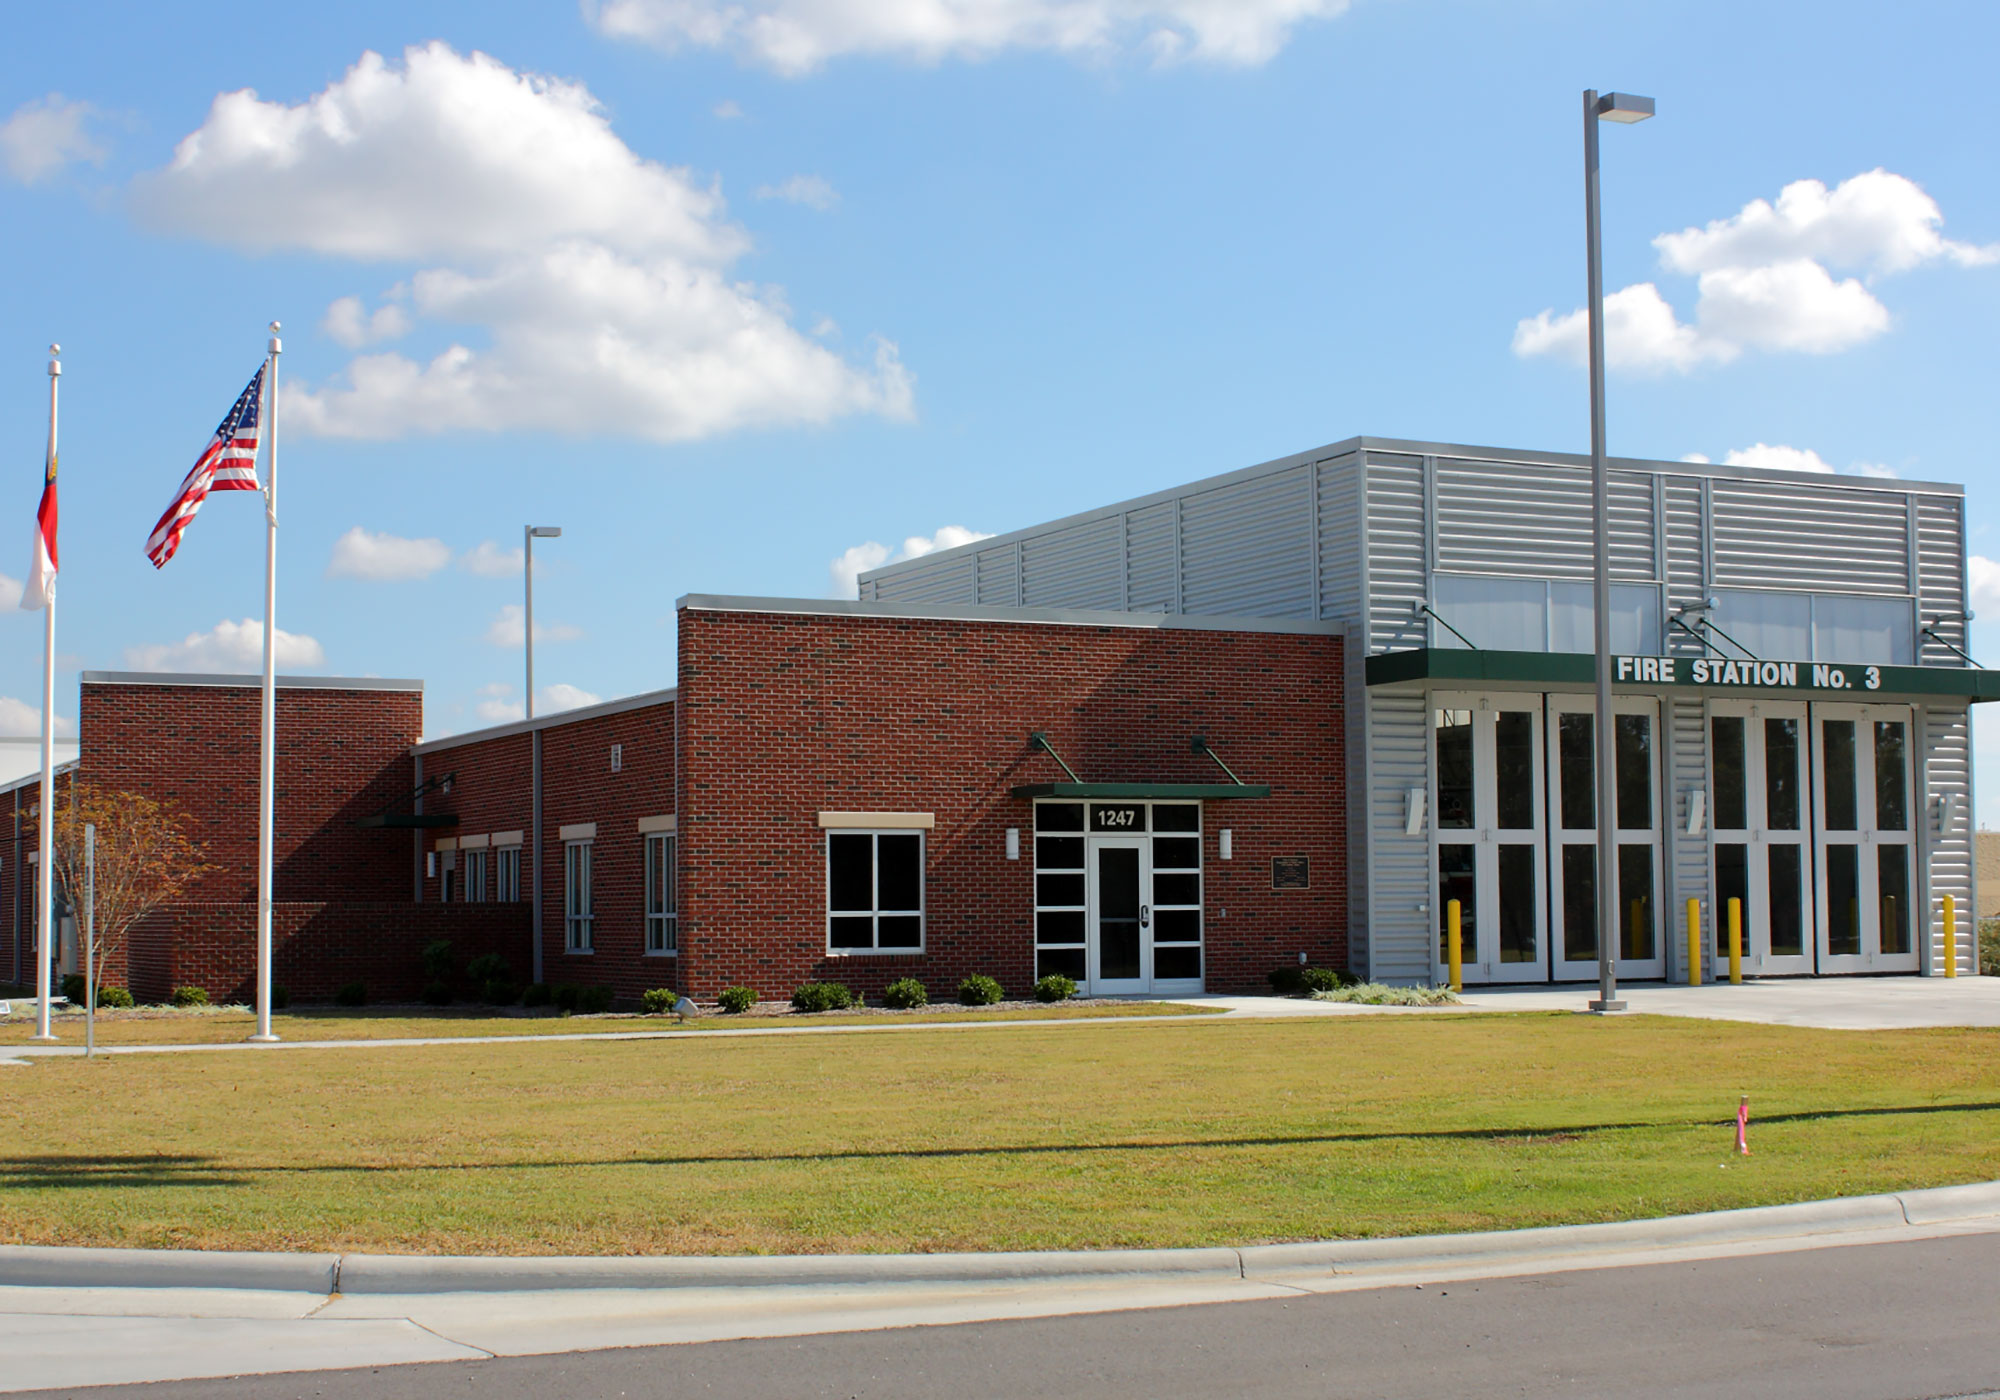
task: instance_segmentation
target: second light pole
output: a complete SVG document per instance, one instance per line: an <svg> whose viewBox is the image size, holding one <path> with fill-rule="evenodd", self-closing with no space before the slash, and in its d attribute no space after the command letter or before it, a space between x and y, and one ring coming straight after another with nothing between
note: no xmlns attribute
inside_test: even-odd
<svg viewBox="0 0 2000 1400"><path fill-rule="evenodd" d="M532 546L535 538L559 538L562 532L559 526L524 526L524 573L525 587L524 636L526 663L525 716L531 719L534 715L535 693L534 687Z"/></svg>
<svg viewBox="0 0 2000 1400"><path fill-rule="evenodd" d="M1652 98L1587 90L1583 96L1587 243L1589 373L1593 502L1595 699L1597 856L1597 935L1600 971L1600 996L1588 1009L1601 1014L1625 1009L1616 994L1617 883L1615 739L1613 728L1609 537L1609 496L1604 405L1605 356L1599 182L1599 120L1633 124L1655 115Z"/></svg>

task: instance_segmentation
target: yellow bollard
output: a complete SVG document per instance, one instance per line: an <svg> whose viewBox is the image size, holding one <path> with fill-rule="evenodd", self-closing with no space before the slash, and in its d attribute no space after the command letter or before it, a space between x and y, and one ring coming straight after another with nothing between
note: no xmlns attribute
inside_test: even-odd
<svg viewBox="0 0 2000 1400"><path fill-rule="evenodd" d="M1742 980L1742 912L1740 899L1732 897L1728 902L1729 948L1729 977L1732 985L1740 985Z"/></svg>
<svg viewBox="0 0 2000 1400"><path fill-rule="evenodd" d="M1455 992L1462 991L1462 918L1461 901L1452 900L1447 903L1448 959L1449 988Z"/></svg>
<svg viewBox="0 0 2000 1400"><path fill-rule="evenodd" d="M1686 900L1686 919L1688 962L1688 986L1695 987L1701 985L1702 950L1701 941L1700 900L1693 898Z"/></svg>
<svg viewBox="0 0 2000 1400"><path fill-rule="evenodd" d="M1944 972L1945 978L1956 978L1957 972L1955 901L1952 895L1947 894L1943 898Z"/></svg>

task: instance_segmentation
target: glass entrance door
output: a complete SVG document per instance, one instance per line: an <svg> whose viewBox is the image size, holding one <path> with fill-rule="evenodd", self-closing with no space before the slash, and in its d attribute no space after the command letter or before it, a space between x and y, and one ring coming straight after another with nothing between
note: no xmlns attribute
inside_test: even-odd
<svg viewBox="0 0 2000 1400"><path fill-rule="evenodd" d="M1599 972L1594 697L1581 695L1552 695L1549 700L1551 821L1550 917L1555 979L1595 979ZM1621 976L1650 979L1665 976L1657 704L1645 697L1615 697L1614 701L1617 964Z"/></svg>
<svg viewBox="0 0 2000 1400"><path fill-rule="evenodd" d="M1746 973L1780 975L1812 972L1811 886L1806 869L1805 819L1809 810L1802 785L1807 774L1807 706L1789 701L1715 701L1708 704L1712 925L1717 969L1726 969L1729 947L1727 900L1737 898L1742 903L1743 965Z"/></svg>
<svg viewBox="0 0 2000 1400"><path fill-rule="evenodd" d="M1912 907L1913 863L1911 808L1910 710L1891 706L1819 705L1813 706L1818 950L1821 972L1917 971L1918 961L1914 931L1920 912Z"/></svg>
<svg viewBox="0 0 2000 1400"><path fill-rule="evenodd" d="M1137 995L1150 991L1151 931L1149 839L1142 837L1093 837L1090 842L1089 912L1093 935L1090 948L1090 989L1096 993Z"/></svg>
<svg viewBox="0 0 2000 1400"><path fill-rule="evenodd" d="M1433 701L1433 791L1437 948L1434 974L1440 981L1448 974L1447 911L1450 900L1461 905L1462 974L1468 982L1535 981L1548 976L1545 955L1546 908L1539 889L1544 862L1541 701L1539 696L1439 694Z"/></svg>

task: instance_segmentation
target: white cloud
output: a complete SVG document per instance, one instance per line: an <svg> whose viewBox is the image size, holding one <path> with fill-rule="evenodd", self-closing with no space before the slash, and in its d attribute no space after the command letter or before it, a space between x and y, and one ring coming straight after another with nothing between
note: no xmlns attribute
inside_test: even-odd
<svg viewBox="0 0 2000 1400"><path fill-rule="evenodd" d="M1840 471L1844 474L1878 478L1895 478L1898 472L1885 464L1857 461L1843 469L1837 469L1813 450L1781 444L1768 444L1760 441L1746 448L1730 449L1722 459L1724 465L1828 474ZM1704 453L1689 453L1679 460L1692 463L1709 463L1712 459Z"/></svg>
<svg viewBox="0 0 2000 1400"><path fill-rule="evenodd" d="M914 558L939 550L952 548L993 537L988 533L974 531L961 526L950 525L941 528L931 537L913 536L905 538L899 550L893 552L885 545L872 541L850 547L830 563L831 597L858 598L858 574L887 563Z"/></svg>
<svg viewBox="0 0 2000 1400"><path fill-rule="evenodd" d="M2000 561L1974 554L1968 557L1969 606L1976 612L1989 613L2000 610Z"/></svg>
<svg viewBox="0 0 2000 1400"><path fill-rule="evenodd" d="M383 581L399 581L425 578L443 568L450 561L451 551L441 540L434 538L407 538L369 531L357 524L335 541L327 572L328 576Z"/></svg>
<svg viewBox="0 0 2000 1400"><path fill-rule="evenodd" d="M523 647L525 640L525 613L522 605L510 604L502 607L489 626L484 638L492 645L504 647ZM535 639L537 643L556 643L578 640L584 636L582 629L570 624L537 620L535 627Z"/></svg>
<svg viewBox="0 0 2000 1400"><path fill-rule="evenodd" d="M712 109L712 115L718 119L725 120L741 119L744 115L743 109L734 99L727 99L716 104Z"/></svg>
<svg viewBox="0 0 2000 1400"><path fill-rule="evenodd" d="M482 698L474 704L475 717L487 724L503 724L525 718L525 709L514 687L501 684L493 684L481 688L478 693ZM537 715L543 715L600 703L601 696L567 683L554 683L537 690Z"/></svg>
<svg viewBox="0 0 2000 1400"><path fill-rule="evenodd" d="M524 566L524 551L522 547L504 549L493 541L487 540L461 555L458 561L459 567L478 576L493 578L520 576Z"/></svg>
<svg viewBox="0 0 2000 1400"><path fill-rule="evenodd" d="M23 592L23 582L0 573L0 612L9 612L18 610Z"/></svg>
<svg viewBox="0 0 2000 1400"><path fill-rule="evenodd" d="M39 707L12 697L0 696L0 737L40 737L42 712ZM53 727L54 735L59 738L73 736L75 732L75 721L57 714Z"/></svg>
<svg viewBox="0 0 2000 1400"><path fill-rule="evenodd" d="M0 159L14 178L26 184L34 184L73 163L83 161L101 163L107 153L91 137L85 125L96 113L90 103L65 99L58 92L21 104L0 127Z"/></svg>
<svg viewBox="0 0 2000 1400"><path fill-rule="evenodd" d="M321 329L345 349L358 349L365 345L402 338L410 329L409 317L402 307L392 304L382 306L370 314L358 297L348 296L337 299L329 305L321 323Z"/></svg>
<svg viewBox="0 0 2000 1400"><path fill-rule="evenodd" d="M261 619L245 619L239 622L221 621L211 631L192 633L176 644L129 646L124 653L128 669L147 671L236 673L261 669L264 631ZM279 670L319 668L326 663L322 645L311 636L275 630L275 660Z"/></svg>
<svg viewBox="0 0 2000 1400"><path fill-rule="evenodd" d="M1879 169L1853 177L1831 191L1818 181L1802 180L1785 187L1775 205L1758 199L1728 218L1654 239L1664 269L1697 278L1693 322L1684 324L1653 282L1637 284L1606 296L1606 364L1643 372L1690 371L1706 363L1727 363L1748 349L1829 355L1865 342L1889 330L1891 313L1860 277L1835 278L1832 267L1878 277L1940 260L1970 267L2000 261L2000 244L1978 247L1943 238L1941 212L1928 194L1907 178ZM1552 355L1577 363L1585 361L1587 324L1582 310L1559 316L1547 310L1517 324L1512 345L1517 356Z"/></svg>
<svg viewBox="0 0 2000 1400"><path fill-rule="evenodd" d="M714 185L636 154L615 132L593 96L579 84L514 71L490 57L436 43L407 50L400 65L370 53L326 89L297 105L265 101L249 90L217 97L203 126L182 140L170 165L140 181L134 203L155 224L234 246L433 264L390 289L390 304L369 315L361 298L344 298L327 309L327 333L352 347L441 324L478 332L423 359L387 352L360 355L329 382L285 387L287 418L295 430L344 438L384 438L424 432L532 430L681 441L744 428L823 423L854 413L910 418L913 380L886 339L855 363L799 333L780 289L733 280L728 268L749 246Z"/></svg>
<svg viewBox="0 0 2000 1400"><path fill-rule="evenodd" d="M1245 66L1265 63L1284 46L1296 24L1342 14L1349 0L585 0L585 13L601 32L672 51L684 47L726 49L751 62L794 77L844 55L878 55L934 64L948 58L979 60L1020 48L1100 58L1135 48L1161 64L1189 59Z"/></svg>
<svg viewBox="0 0 2000 1400"><path fill-rule="evenodd" d="M839 194L826 179L816 175L794 175L781 184L760 186L756 191L756 197L763 200L777 199L824 211L833 208L839 201Z"/></svg>
<svg viewBox="0 0 2000 1400"><path fill-rule="evenodd" d="M599 703L602 697L583 689L566 683L555 683L541 689L538 693L538 714L578 708Z"/></svg>

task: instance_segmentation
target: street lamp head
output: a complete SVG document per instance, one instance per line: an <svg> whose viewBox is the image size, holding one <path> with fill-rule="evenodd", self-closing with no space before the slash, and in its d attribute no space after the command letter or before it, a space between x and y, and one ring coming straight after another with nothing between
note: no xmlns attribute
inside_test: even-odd
<svg viewBox="0 0 2000 1400"><path fill-rule="evenodd" d="M1600 119L1626 124L1631 124L1643 121L1655 115L1655 101L1649 97L1614 92L1605 94L1598 100L1596 110Z"/></svg>
<svg viewBox="0 0 2000 1400"><path fill-rule="evenodd" d="M545 526L532 526L529 531L530 535L535 538L556 538L561 536L562 532L561 527Z"/></svg>

